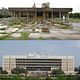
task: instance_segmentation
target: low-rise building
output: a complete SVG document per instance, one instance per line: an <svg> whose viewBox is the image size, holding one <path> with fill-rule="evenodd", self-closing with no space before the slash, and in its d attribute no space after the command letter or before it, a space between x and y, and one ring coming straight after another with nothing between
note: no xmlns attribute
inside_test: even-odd
<svg viewBox="0 0 80 80"><path fill-rule="evenodd" d="M35 20L40 19L54 18L61 18L66 17L64 18L69 18L69 12L73 11L72 10L72 8L50 8L50 4L48 3L43 3L41 8L36 7L35 3L33 6L34 7L27 8L29 7L22 8L24 7L10 7L8 8L11 13L12 17L27 17L27 19L32 18Z"/></svg>

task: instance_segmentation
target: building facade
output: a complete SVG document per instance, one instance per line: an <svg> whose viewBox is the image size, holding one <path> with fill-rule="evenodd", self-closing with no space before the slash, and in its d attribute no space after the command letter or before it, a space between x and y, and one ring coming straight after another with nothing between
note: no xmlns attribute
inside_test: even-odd
<svg viewBox="0 0 80 80"><path fill-rule="evenodd" d="M20 67L26 69L28 72L28 74L26 75L31 76L45 76L47 75L45 74L50 75L51 71L54 69L59 69L63 71L65 72L63 73L69 74L73 74L74 72L74 57L72 56L46 56L42 54L30 54L32 55L24 56L3 56L3 70L9 71L7 72L10 74L11 74L11 70L17 67Z"/></svg>
<svg viewBox="0 0 80 80"><path fill-rule="evenodd" d="M50 5L49 3L43 3L41 8L37 8L35 4L34 3L33 7L29 8L25 8L15 7L10 7L9 10L11 13L12 17L27 17L27 19L32 18L34 18L34 20L41 19L54 18L61 18L66 17L64 18L69 18L69 12L73 11L72 10L72 8L50 8L49 4Z"/></svg>

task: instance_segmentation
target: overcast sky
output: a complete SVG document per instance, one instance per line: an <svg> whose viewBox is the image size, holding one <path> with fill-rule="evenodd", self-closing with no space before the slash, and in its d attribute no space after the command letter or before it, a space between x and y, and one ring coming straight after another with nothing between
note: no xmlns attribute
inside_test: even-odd
<svg viewBox="0 0 80 80"><path fill-rule="evenodd" d="M5 55L29 55L27 54L32 53L36 52L34 53L41 52L45 54L47 54L51 56L51 55L54 56L74 56L75 60L74 63L75 61L75 66L79 66L80 64L80 39L79 41L77 40L29 40L23 41L25 40L19 41L21 40L17 41L15 40L11 41L9 40L5 41L7 40L4 40L0 41L0 66L2 66L2 56Z"/></svg>
<svg viewBox="0 0 80 80"><path fill-rule="evenodd" d="M68 7L73 8L74 12L80 12L80 0L0 0L0 8L3 7L7 7L5 8L12 7L32 7L33 3L35 2L37 6L37 7L41 7L41 4L45 2L50 2L50 6L54 8L57 7L58 8L62 8L60 7L65 8L70 8Z"/></svg>

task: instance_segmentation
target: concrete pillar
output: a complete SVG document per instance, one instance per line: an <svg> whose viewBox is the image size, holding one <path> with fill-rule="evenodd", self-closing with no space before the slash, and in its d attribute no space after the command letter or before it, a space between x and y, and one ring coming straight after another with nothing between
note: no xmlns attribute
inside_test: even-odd
<svg viewBox="0 0 80 80"><path fill-rule="evenodd" d="M52 23L53 21L53 9L52 11Z"/></svg>
<svg viewBox="0 0 80 80"><path fill-rule="evenodd" d="M44 9L44 16L43 14L44 20L46 20L45 11L45 7Z"/></svg>
<svg viewBox="0 0 80 80"><path fill-rule="evenodd" d="M13 18L13 12L11 12L11 22Z"/></svg>
<svg viewBox="0 0 80 80"><path fill-rule="evenodd" d="M21 12L19 12L19 19L21 16Z"/></svg>
<svg viewBox="0 0 80 80"><path fill-rule="evenodd" d="M69 11L67 14L68 16L67 16L69 20Z"/></svg>
<svg viewBox="0 0 80 80"><path fill-rule="evenodd" d="M13 17L13 12L11 12L11 17Z"/></svg>
<svg viewBox="0 0 80 80"><path fill-rule="evenodd" d="M29 14L27 10L27 21L28 23Z"/></svg>
<svg viewBox="0 0 80 80"><path fill-rule="evenodd" d="M59 18L61 19L61 11L59 14Z"/></svg>
<svg viewBox="0 0 80 80"><path fill-rule="evenodd" d="M52 20L53 18L53 10L52 12Z"/></svg>
<svg viewBox="0 0 80 80"><path fill-rule="evenodd" d="M16 16L17 19L17 13L15 14Z"/></svg>
<svg viewBox="0 0 80 80"><path fill-rule="evenodd" d="M36 23L36 18L37 14L36 11L36 7L35 10L35 21Z"/></svg>
<svg viewBox="0 0 80 80"><path fill-rule="evenodd" d="M14 18L15 16L15 10L14 12Z"/></svg>

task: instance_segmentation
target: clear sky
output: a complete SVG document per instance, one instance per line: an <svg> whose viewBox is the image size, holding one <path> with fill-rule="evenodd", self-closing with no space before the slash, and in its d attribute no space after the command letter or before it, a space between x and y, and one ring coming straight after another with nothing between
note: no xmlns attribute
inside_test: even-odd
<svg viewBox="0 0 80 80"><path fill-rule="evenodd" d="M80 12L80 0L0 0L0 8L3 7L7 7L5 8L12 7L32 7L33 3L35 2L37 6L37 7L41 7L41 4L45 2L50 2L50 6L52 7L56 7L61 8L59 7L66 8L66 7L69 8L69 7L74 9L72 10L75 12Z"/></svg>
<svg viewBox="0 0 80 80"><path fill-rule="evenodd" d="M22 40L16 41L17 40L9 41L11 40L7 41L9 40L5 41L7 40L4 40L0 41L0 67L2 64L2 56L5 55L29 55L27 54L32 53L36 52L34 53L40 52L45 53L49 55L58 56L74 56L75 60L75 66L79 66L80 64L80 41L76 40L31 40L27 41L29 40L24 41L26 40Z"/></svg>

